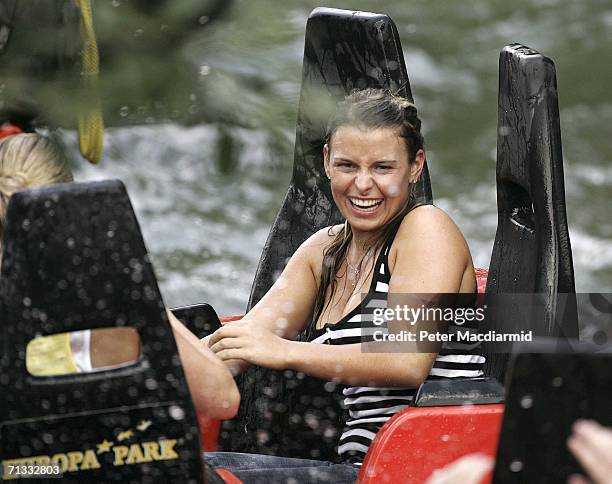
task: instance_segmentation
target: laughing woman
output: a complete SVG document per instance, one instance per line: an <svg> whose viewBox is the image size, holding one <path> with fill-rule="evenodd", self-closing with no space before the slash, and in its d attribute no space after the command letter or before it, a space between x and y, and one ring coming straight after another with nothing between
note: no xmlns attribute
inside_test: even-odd
<svg viewBox="0 0 612 484"><path fill-rule="evenodd" d="M338 449L340 463L245 454L220 453L206 454L209 463L230 469L245 482L284 482L291 477L299 482L353 482L369 446L379 429L393 414L409 405L419 385L429 376L480 376L482 372L473 365L451 364L435 352L364 353L361 346L361 294L367 292L383 299L389 294L440 293L474 293L476 289L474 269L468 247L459 229L443 211L433 206L416 206L411 190L423 170L425 155L417 110L412 103L381 90L369 89L354 92L344 100L329 127L323 152L325 173L329 179L334 200L346 223L320 230L303 243L290 260L283 273L266 295L241 321L227 325L208 338L208 345L235 374L250 364L278 370L295 370L323 379L341 382L348 412Z"/></svg>

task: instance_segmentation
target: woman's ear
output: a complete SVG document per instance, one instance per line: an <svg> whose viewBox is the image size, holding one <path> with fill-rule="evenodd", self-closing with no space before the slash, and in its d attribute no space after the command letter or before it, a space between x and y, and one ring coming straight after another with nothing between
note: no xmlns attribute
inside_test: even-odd
<svg viewBox="0 0 612 484"><path fill-rule="evenodd" d="M327 177L328 178L330 178L330 162L329 158L330 154L330 150L328 144L326 143L323 148L324 169Z"/></svg>
<svg viewBox="0 0 612 484"><path fill-rule="evenodd" d="M411 164L410 171L410 178L411 182L416 182L421 175L424 165L426 159L424 149L419 149L416 154L414 160Z"/></svg>

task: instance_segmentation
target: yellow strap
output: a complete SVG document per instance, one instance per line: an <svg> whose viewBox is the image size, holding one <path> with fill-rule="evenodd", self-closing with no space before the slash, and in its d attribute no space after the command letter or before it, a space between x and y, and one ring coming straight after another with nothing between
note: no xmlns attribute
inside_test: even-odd
<svg viewBox="0 0 612 484"><path fill-rule="evenodd" d="M99 70L99 62L98 49L93 24L92 10L90 0L73 0L81 12L80 25L81 42L83 46L82 55L82 73L85 86L85 94L84 99L87 104L85 108L81 107L78 121L79 145L81 155L93 163L97 163L102 157L104 138L104 125L99 94L97 88L97 81Z"/></svg>

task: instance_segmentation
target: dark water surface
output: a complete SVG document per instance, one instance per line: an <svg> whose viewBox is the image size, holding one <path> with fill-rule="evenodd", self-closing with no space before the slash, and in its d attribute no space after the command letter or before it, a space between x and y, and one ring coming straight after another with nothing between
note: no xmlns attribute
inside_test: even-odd
<svg viewBox="0 0 612 484"><path fill-rule="evenodd" d="M98 167L77 163L76 179L120 178L125 182L137 212L167 305L173 306L208 301L222 314L243 313L260 252L289 182L293 156L293 142L305 24L309 11L318 4L310 1L243 1L235 2L223 19L213 22L183 51L200 72L202 92L198 106L206 123L188 127L167 123L108 129L105 158ZM476 265L487 267L496 227L495 168L498 54L503 45L519 41L554 59L557 67L568 214L578 291L612 291L612 90L612 3L594 0L576 2L549 0L504 2L483 0L471 2L382 1L331 2L328 6L388 13L399 29L415 101L421 111L435 201L456 220L469 242ZM75 151L75 134L65 131L67 145ZM136 107L125 105L119 114L127 119Z"/></svg>

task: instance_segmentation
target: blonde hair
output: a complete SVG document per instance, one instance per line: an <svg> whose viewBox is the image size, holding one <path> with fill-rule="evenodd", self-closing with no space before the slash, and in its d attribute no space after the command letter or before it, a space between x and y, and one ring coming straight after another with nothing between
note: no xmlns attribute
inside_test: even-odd
<svg viewBox="0 0 612 484"><path fill-rule="evenodd" d="M0 257L2 253L2 240L5 228L8 203L12 194L19 190L38 187L43 185L74 181L67 159L58 145L50 139L35 133L28 133L11 136L0 140Z"/></svg>

